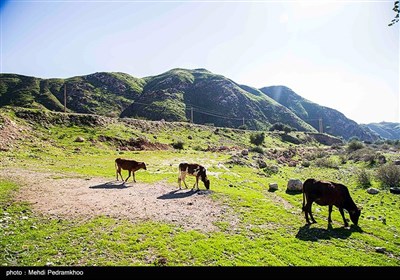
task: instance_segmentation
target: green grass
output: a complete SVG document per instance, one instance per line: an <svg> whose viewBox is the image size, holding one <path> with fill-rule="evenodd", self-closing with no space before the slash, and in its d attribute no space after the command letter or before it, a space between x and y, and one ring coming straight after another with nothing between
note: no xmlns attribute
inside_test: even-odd
<svg viewBox="0 0 400 280"><path fill-rule="evenodd" d="M228 207L226 217L216 223L218 230L209 232L190 230L164 222L149 221L136 223L123 219L115 219L104 216L97 216L87 220L56 218L33 211L30 204L15 199L15 193L24 186L0 177L0 266L42 266L49 263L61 266L287 266L400 266L400 220L398 216L400 197L383 190L377 195L367 194L366 190L355 185L354 171L358 166L349 161L335 168L319 167L313 164L306 168L280 165L274 160L265 159L266 163L279 166L279 172L270 176L253 165L242 166L228 163L232 155L250 147L249 132L238 132L228 129L220 129L196 126L135 127L119 123L98 127L89 127L30 124L34 129L26 137L14 145L19 148L3 151L0 156L2 168L9 169L20 167L30 170L52 171L57 174L83 178L95 176L111 179L115 177L114 161L116 157L125 157L147 162L148 170L137 171L136 179L148 183L166 182L177 185L177 164L183 161L199 162L207 166L212 190L210 198ZM310 177L329 179L347 184L355 202L363 208L358 227L343 228L343 222L337 207L332 212L333 225L328 227L328 208L313 204L313 212L317 223L310 226L305 225L304 215L301 211L302 195L286 193L286 183L291 178L298 178L302 181ZM126 139L143 136L155 142L170 143L176 137L183 138L186 144L183 150L143 151L120 151L111 143L96 141L101 134ZM291 146L266 133L265 149L287 149ZM239 146L238 150L219 152L205 152L194 148L199 145L227 146ZM273 182L278 183L279 189L274 192L268 192L268 185ZM249 152L247 163L254 164L257 153ZM232 213L238 219L233 227L229 222ZM74 141L77 136L85 137L86 141L81 143ZM385 248L385 253L376 252L377 247ZM316 148L314 144L304 148ZM380 187L375 181L373 187Z"/></svg>

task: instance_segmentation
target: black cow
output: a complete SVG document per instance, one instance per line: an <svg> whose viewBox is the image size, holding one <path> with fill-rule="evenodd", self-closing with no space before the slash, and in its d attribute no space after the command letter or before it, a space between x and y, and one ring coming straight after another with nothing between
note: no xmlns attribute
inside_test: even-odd
<svg viewBox="0 0 400 280"><path fill-rule="evenodd" d="M196 186L197 186L198 191L199 189L198 182L200 178L204 184L207 190L210 188L210 182L206 174L206 168L196 163L180 163L179 166L179 178L178 176L179 189L181 189L181 181L183 181L186 188L187 188L187 186L185 180L186 175L196 176L196 181L192 189Z"/></svg>
<svg viewBox="0 0 400 280"><path fill-rule="evenodd" d="M310 178L305 181L303 185L303 205L302 209L305 214L306 223L310 223L308 216L309 214L313 223L317 223L313 217L311 208L313 201L320 205L324 206L328 205L329 207L328 224L332 223L331 216L332 208L334 204L339 210L344 222L344 226L348 228L348 223L344 215L344 209L348 211L351 221L357 226L361 212L360 208L358 208L351 197L347 187L341 184L328 181L323 181L317 180Z"/></svg>

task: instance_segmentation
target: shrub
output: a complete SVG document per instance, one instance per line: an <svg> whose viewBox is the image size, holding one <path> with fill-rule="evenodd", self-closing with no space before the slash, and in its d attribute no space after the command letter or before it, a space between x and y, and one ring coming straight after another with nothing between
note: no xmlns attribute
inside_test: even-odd
<svg viewBox="0 0 400 280"><path fill-rule="evenodd" d="M400 166L395 165L392 163L388 163L390 164L385 164L381 166L377 169L376 177L384 188L396 187L400 185Z"/></svg>
<svg viewBox="0 0 400 280"><path fill-rule="evenodd" d="M200 151L205 151L205 150L202 146L198 145L197 145L193 147L193 150Z"/></svg>
<svg viewBox="0 0 400 280"><path fill-rule="evenodd" d="M267 176L271 176L278 173L279 171L279 167L274 165L270 166L266 166L266 167L262 169L266 174Z"/></svg>
<svg viewBox="0 0 400 280"><path fill-rule="evenodd" d="M286 133L290 133L292 130L292 128L288 126L285 126L283 129L284 132Z"/></svg>
<svg viewBox="0 0 400 280"><path fill-rule="evenodd" d="M361 141L353 139L354 140L351 140L348 144L347 150L350 152L358 150L363 148L364 146L364 145Z"/></svg>
<svg viewBox="0 0 400 280"><path fill-rule="evenodd" d="M179 140L177 141L172 143L172 145L174 149L178 149L180 150L184 148L184 142Z"/></svg>
<svg viewBox="0 0 400 280"><path fill-rule="evenodd" d="M262 147L258 146L251 148L251 151L254 152L261 154L264 154L264 151Z"/></svg>
<svg viewBox="0 0 400 280"><path fill-rule="evenodd" d="M364 188L367 188L371 186L371 174L365 169L360 169L356 174L356 180L359 185Z"/></svg>
<svg viewBox="0 0 400 280"><path fill-rule="evenodd" d="M338 164L334 159L330 158L319 158L315 160L315 165L318 167L332 168L336 169L338 168Z"/></svg>
<svg viewBox="0 0 400 280"><path fill-rule="evenodd" d="M262 132L258 133L254 133L250 135L250 142L255 145L258 146L263 144L265 138L265 134Z"/></svg>
<svg viewBox="0 0 400 280"><path fill-rule="evenodd" d="M341 154L340 153L339 158L341 164L346 164L347 162L347 156L343 154Z"/></svg>
<svg viewBox="0 0 400 280"><path fill-rule="evenodd" d="M269 128L269 131L274 131L276 130L281 131L285 131L283 132L288 133L292 131L294 131L296 130L291 127L282 123L278 122L274 124Z"/></svg>
<svg viewBox="0 0 400 280"><path fill-rule="evenodd" d="M355 161L353 162L363 161L367 163L371 166L375 164L376 162L377 155L376 154L372 149L368 148L363 148L352 152L350 156L349 155L349 159Z"/></svg>

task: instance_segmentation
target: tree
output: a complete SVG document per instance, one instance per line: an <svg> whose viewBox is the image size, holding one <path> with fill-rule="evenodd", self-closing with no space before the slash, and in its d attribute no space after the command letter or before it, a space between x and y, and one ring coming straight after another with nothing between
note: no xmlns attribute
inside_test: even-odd
<svg viewBox="0 0 400 280"><path fill-rule="evenodd" d="M395 17L392 20L388 25L389 26L391 26L398 22L399 22L399 1L395 1L394 4L394 6L392 10L396 13Z"/></svg>

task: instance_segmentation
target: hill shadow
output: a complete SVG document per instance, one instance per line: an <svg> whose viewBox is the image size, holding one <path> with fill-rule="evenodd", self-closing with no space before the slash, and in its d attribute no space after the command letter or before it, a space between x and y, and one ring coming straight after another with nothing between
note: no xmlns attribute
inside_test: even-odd
<svg viewBox="0 0 400 280"><path fill-rule="evenodd" d="M306 241L317 241L321 239L328 240L332 238L341 239L347 239L354 232L363 232L359 226L352 225L348 228L342 227L334 228L329 223L327 229L310 227L310 223L300 227L298 232L295 237L301 240Z"/></svg>
<svg viewBox="0 0 400 280"><path fill-rule="evenodd" d="M193 189L186 191L180 190L182 189L177 189L157 197L157 199L176 199L188 197L193 195L196 194L201 195L208 194L211 192L208 190L193 190Z"/></svg>
<svg viewBox="0 0 400 280"><path fill-rule="evenodd" d="M132 187L127 185L126 186L125 182L117 181L112 181L101 184L92 186L89 186L89 188L94 189L124 189L130 187Z"/></svg>

